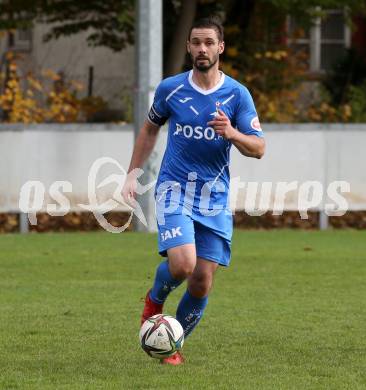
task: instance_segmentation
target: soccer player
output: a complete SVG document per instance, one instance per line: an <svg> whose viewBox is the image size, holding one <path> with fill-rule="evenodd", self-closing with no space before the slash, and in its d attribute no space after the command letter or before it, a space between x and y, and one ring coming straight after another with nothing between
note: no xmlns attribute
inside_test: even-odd
<svg viewBox="0 0 366 390"><path fill-rule="evenodd" d="M141 322L153 315L162 313L163 305L170 292L187 279L187 287L177 308L176 317L182 326L186 337L192 332L202 317L207 303L215 272L219 265L228 267L231 255L232 215L228 205L230 147L234 145L244 156L258 158L263 157L265 146L263 135L251 95L244 86L219 70L219 56L224 52L224 37L222 25L214 17L195 21L189 33L187 47L194 69L163 80L157 88L151 109L136 141L129 169L129 174L123 189L123 198L133 206L138 181L132 172L136 168L141 168L153 149L160 127L169 119L168 139L157 182L155 194L158 228L158 243L160 256L167 257L157 268L154 284L146 296ZM163 363L178 365L184 362L181 352L164 359Z"/></svg>

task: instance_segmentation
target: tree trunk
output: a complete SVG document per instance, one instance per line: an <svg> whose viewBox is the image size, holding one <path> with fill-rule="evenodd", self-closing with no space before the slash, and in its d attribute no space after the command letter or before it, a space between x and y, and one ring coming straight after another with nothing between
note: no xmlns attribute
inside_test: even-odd
<svg viewBox="0 0 366 390"><path fill-rule="evenodd" d="M182 2L180 14L177 23L177 25L172 38L169 49L169 53L166 62L164 72L164 78L181 72L184 63L186 51L186 43L189 30L195 18L197 4L197 0L184 0Z"/></svg>

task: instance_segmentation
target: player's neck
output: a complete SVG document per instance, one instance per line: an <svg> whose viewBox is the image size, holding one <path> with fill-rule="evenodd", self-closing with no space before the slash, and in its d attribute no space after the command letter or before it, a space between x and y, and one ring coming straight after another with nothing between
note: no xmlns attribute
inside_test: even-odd
<svg viewBox="0 0 366 390"><path fill-rule="evenodd" d="M222 76L222 72L220 71L219 71L218 67L214 67L210 69L209 68L208 72L202 72L195 68L193 68L193 72L192 79L195 84L201 88L205 90L208 90L213 88L219 83Z"/></svg>

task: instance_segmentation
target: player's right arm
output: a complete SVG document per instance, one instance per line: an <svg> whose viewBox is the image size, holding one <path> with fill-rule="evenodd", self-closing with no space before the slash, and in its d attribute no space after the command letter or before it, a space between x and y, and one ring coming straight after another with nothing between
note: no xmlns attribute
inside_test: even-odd
<svg viewBox="0 0 366 390"><path fill-rule="evenodd" d="M170 115L166 97L167 91L164 81L159 84L156 90L152 106L135 142L127 177L122 191L122 195L126 203L133 207L136 196L137 183L137 179L135 171L138 167L141 169L146 161L149 157L155 145L160 127L166 122Z"/></svg>
<svg viewBox="0 0 366 390"><path fill-rule="evenodd" d="M148 120L145 120L136 140L132 155L127 177L125 183L123 187L122 194L125 202L133 207L134 199L136 198L137 178L133 171L137 168L142 168L144 164L149 157L156 143L157 138L160 126Z"/></svg>

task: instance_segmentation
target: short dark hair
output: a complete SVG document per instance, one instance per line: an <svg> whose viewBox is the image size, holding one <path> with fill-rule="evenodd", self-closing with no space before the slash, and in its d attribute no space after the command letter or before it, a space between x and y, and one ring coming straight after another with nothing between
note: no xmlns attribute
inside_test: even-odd
<svg viewBox="0 0 366 390"><path fill-rule="evenodd" d="M202 18L195 21L192 25L189 32L188 39L189 41L190 39L192 30L195 28L207 28L215 30L217 34L219 41L223 41L224 39L224 29L222 25L221 21L218 17L214 16L209 16L211 17Z"/></svg>

